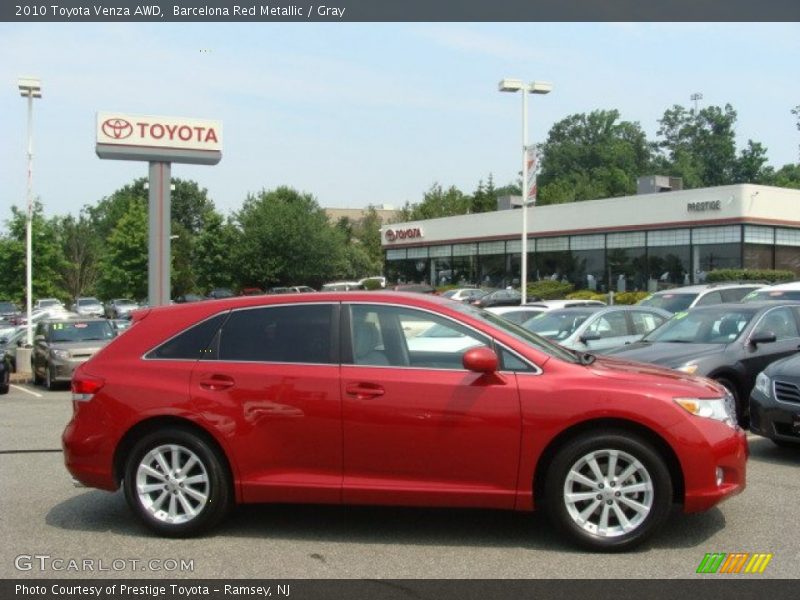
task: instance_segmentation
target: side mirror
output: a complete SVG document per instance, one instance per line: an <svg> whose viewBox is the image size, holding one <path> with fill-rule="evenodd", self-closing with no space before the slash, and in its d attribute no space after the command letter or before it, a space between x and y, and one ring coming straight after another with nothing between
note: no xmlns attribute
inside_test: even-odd
<svg viewBox="0 0 800 600"><path fill-rule="evenodd" d="M775 342L777 340L777 336L774 332L766 330L761 330L763 331L755 332L749 339L749 343L754 346L757 346L758 344Z"/></svg>
<svg viewBox="0 0 800 600"><path fill-rule="evenodd" d="M462 360L464 368L471 371L481 373L492 373L497 371L498 365L498 358L494 351L487 347L477 347L469 350L464 353Z"/></svg>
<svg viewBox="0 0 800 600"><path fill-rule="evenodd" d="M598 333L588 332L580 336L579 340L584 344L590 341L596 341L601 339L601 337Z"/></svg>

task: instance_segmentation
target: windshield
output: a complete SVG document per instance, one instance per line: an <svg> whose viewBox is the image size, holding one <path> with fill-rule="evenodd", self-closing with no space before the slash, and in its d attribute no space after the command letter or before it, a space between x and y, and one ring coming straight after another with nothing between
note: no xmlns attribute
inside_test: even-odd
<svg viewBox="0 0 800 600"><path fill-rule="evenodd" d="M50 326L51 334L50 341L54 343L91 341L112 339L115 335L111 325L108 321L69 321L71 322L53 323Z"/></svg>
<svg viewBox="0 0 800 600"><path fill-rule="evenodd" d="M548 355L570 363L580 363L578 357L575 353L528 330L523 327L494 314L468 304L456 304L452 308L466 314L510 335L516 339Z"/></svg>
<svg viewBox="0 0 800 600"><path fill-rule="evenodd" d="M77 304L79 305L77 306L82 306L97 305L101 303L95 298L83 298L78 300Z"/></svg>
<svg viewBox="0 0 800 600"><path fill-rule="evenodd" d="M697 297L698 293L658 293L650 296L639 303L642 306L649 306L663 309L668 311L674 313L688 309L692 303Z"/></svg>
<svg viewBox="0 0 800 600"><path fill-rule="evenodd" d="M523 327L533 332L552 340L563 340L572 335L589 316L596 311L582 311L574 310L544 312L535 316L523 323Z"/></svg>
<svg viewBox="0 0 800 600"><path fill-rule="evenodd" d="M786 300L792 300L790 301L800 300L800 290L771 290L767 289L763 290L753 291L743 298L742 302L748 302Z"/></svg>
<svg viewBox="0 0 800 600"><path fill-rule="evenodd" d="M0 302L0 313L14 312L17 310L16 306L12 303L8 302Z"/></svg>
<svg viewBox="0 0 800 600"><path fill-rule="evenodd" d="M676 314L668 321L643 338L643 342L663 342L709 344L725 344L735 341L741 334L756 313L756 309L738 308L732 308L728 305L706 310L695 309L689 312L680 312Z"/></svg>

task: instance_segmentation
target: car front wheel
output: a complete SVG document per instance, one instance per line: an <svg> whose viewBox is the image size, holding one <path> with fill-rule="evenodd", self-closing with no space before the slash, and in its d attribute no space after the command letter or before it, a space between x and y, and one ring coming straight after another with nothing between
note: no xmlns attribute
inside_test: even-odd
<svg viewBox="0 0 800 600"><path fill-rule="evenodd" d="M148 434L135 444L126 463L124 482L124 491L128 504L141 520L151 529L162 535L176 537L182 537L194 535L216 524L228 511L233 501L230 478L222 457L205 439L187 430L175 429Z"/></svg>
<svg viewBox="0 0 800 600"><path fill-rule="evenodd" d="M556 455L548 470L545 491L545 507L553 521L572 539L588 549L599 551L618 551L627 550L642 543L653 534L668 516L672 502L672 484L669 472L662 457L649 443L622 430L584 435L569 442Z"/></svg>

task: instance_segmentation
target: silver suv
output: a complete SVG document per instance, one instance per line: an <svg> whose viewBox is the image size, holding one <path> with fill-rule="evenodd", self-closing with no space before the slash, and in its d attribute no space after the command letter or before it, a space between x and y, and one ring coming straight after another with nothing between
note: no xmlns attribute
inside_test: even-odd
<svg viewBox="0 0 800 600"><path fill-rule="evenodd" d="M750 292L763 288L765 284L753 283L721 283L715 284L686 286L657 292L642 300L639 304L643 306L657 307L675 313L697 306L705 306L709 305L740 302Z"/></svg>

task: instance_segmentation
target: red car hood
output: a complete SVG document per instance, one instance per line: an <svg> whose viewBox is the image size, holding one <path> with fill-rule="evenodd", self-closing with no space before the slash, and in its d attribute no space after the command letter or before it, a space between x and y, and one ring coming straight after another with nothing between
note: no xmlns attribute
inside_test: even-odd
<svg viewBox="0 0 800 600"><path fill-rule="evenodd" d="M600 357L589 367L595 375L608 378L630 382L634 380L639 383L662 389L669 386L674 392L691 397L718 398L725 394L724 388L712 380L703 377L691 375L685 373L654 365L616 359L609 357Z"/></svg>

